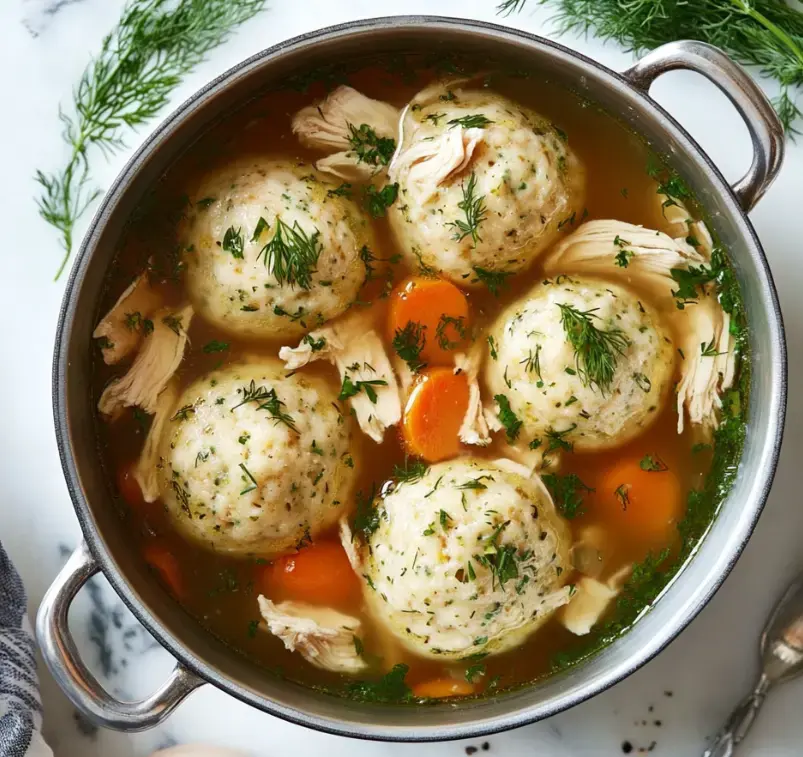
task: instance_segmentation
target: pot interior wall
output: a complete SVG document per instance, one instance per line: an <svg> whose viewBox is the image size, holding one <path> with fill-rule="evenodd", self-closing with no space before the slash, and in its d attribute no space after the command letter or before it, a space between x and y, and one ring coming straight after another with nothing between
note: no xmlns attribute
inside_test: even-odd
<svg viewBox="0 0 803 757"><path fill-rule="evenodd" d="M438 22L412 29L409 20L388 20L354 30L334 30L313 45L304 37L249 61L228 76L225 88L217 81L162 125L112 188L88 236L67 295L63 336L56 355L57 409L65 465L72 476L73 496L85 533L116 589L166 646L210 680L253 704L317 727L355 735L380 735L386 738L445 738L518 725L562 709L622 677L665 645L705 602L733 561L753 525L768 486L783 403L776 390L783 359L774 300L764 265L751 231L723 186L721 178L699 158L683 135L620 80L560 48L510 31L460 22ZM109 479L98 461L94 399L89 393L93 331L106 272L127 219L147 190L200 133L247 100L291 74L324 64L395 51L476 53L478 59L497 58L536 71L584 95L641 134L658 152L671 154L674 167L687 180L710 215L713 228L732 256L749 314L753 359L750 429L738 482L698 553L659 604L631 632L586 663L534 687L480 702L416 708L356 705L276 679L215 640L166 595L127 546L126 526L112 500Z"/></svg>

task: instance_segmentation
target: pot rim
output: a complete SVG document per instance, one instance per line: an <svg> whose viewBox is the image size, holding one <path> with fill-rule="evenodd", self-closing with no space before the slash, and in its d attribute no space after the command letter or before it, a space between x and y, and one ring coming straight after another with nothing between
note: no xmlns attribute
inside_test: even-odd
<svg viewBox="0 0 803 757"><path fill-rule="evenodd" d="M747 544L766 503L778 463L785 421L788 376L785 331L777 293L766 256L750 221L720 171L688 132L659 104L617 72L568 47L523 30L484 21L431 15L403 15L370 18L329 26L285 40L255 54L225 71L186 99L149 134L111 183L86 231L66 285L57 326L52 374L54 422L58 449L67 486L86 542L110 584L131 612L172 656L202 679L243 702L289 722L331 734L363 739L402 742L442 741L459 738L481 737L529 724L571 708L622 681L666 648L704 608L726 579ZM739 230L751 251L764 280L769 327L775 338L772 377L768 391L776 399L777 413L769 422L766 446L772 445L768 467L757 474L761 489L750 518L721 571L687 599L684 612L653 645L635 650L626 664L610 670L579 691L566 693L560 700L537 708L527 707L470 724L420 727L354 726L334 718L316 716L267 699L230 680L185 648L139 600L107 551L82 492L69 432L65 377L69 369L67 344L71 341L77 291L81 287L99 233L111 207L126 190L130 179L144 158L164 140L172 138L172 131L202 100L224 88L239 75L271 58L336 38L377 29L438 29L490 33L503 42L523 42L552 54L570 57L592 69L614 89L625 89L648 113L663 120L685 152L690 153L707 171L743 228Z"/></svg>

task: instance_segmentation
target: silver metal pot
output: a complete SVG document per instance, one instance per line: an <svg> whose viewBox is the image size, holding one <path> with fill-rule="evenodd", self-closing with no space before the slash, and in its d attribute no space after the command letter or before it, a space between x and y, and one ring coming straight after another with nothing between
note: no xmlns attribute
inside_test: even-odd
<svg viewBox="0 0 803 757"><path fill-rule="evenodd" d="M485 23L430 17L396 17L341 25L289 40L247 60L208 85L169 117L136 153L109 190L85 238L66 291L55 346L53 385L56 430L65 476L85 538L46 594L37 617L37 631L45 662L74 705L97 724L118 729L143 730L163 720L192 690L207 682L268 713L315 729L361 738L420 741L473 737L534 722L577 704L624 678L663 649L701 610L732 568L754 527L768 495L779 454L786 402L787 372L782 316L766 259L747 216L779 171L783 150L783 131L766 97L743 70L714 48L697 42L670 43L648 55L621 75L561 46L533 35ZM521 691L456 705L400 706L359 704L316 692L269 675L207 633L160 588L129 548L121 520L111 502L110 485L98 459L90 381L92 339L104 279L124 223L150 185L201 132L240 104L291 73L325 63L374 54L417 50L468 52L518 61L579 92L643 136L656 151L667 154L706 208L717 236L728 249L743 291L749 321L753 363L748 435L737 481L699 549L654 606L627 634L586 662ZM69 605L84 582L101 570L133 613L177 660L174 671L155 694L139 702L119 702L103 689L81 661L67 626ZM747 175L731 188L693 139L647 94L651 84L661 73L684 68L705 75L730 98L751 134L755 154Z"/></svg>

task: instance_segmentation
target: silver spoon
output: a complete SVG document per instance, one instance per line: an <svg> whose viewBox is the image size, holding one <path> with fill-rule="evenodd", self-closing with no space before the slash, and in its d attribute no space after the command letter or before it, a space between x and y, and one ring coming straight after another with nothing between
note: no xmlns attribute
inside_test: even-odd
<svg viewBox="0 0 803 757"><path fill-rule="evenodd" d="M753 691L735 708L712 746L704 753L703 757L730 757L734 754L736 746L744 739L753 723L770 689L776 684L792 679L803 672L803 576L789 587L772 612L762 633L760 646L762 663L762 670Z"/></svg>

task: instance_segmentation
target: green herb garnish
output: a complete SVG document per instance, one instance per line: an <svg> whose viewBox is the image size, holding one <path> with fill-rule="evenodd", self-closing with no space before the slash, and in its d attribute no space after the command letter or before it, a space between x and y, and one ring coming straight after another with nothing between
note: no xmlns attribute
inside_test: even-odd
<svg viewBox="0 0 803 757"><path fill-rule="evenodd" d="M415 482L423 478L426 474L428 470L428 466L423 461L415 461L411 462L406 458L403 466L398 465L394 465L393 472L393 477L398 484Z"/></svg>
<svg viewBox="0 0 803 757"><path fill-rule="evenodd" d="M487 125L495 123L482 114L471 114L458 118L452 119L447 122L450 127L459 126L467 129L472 128L485 128Z"/></svg>
<svg viewBox="0 0 803 757"><path fill-rule="evenodd" d="M507 286L507 279L514 273L502 271L492 271L475 265L472 269L476 276L472 283L479 282L486 286L493 296L498 297L501 290Z"/></svg>
<svg viewBox="0 0 803 757"><path fill-rule="evenodd" d="M355 382L347 375L343 379L341 390L338 399L342 401L358 395L360 391L364 391L372 404L376 404L378 398L374 387L379 386L387 386L387 381L379 379L371 380L359 380Z"/></svg>
<svg viewBox="0 0 803 757"><path fill-rule="evenodd" d="M572 473L564 475L548 473L544 473L541 478L549 491L558 509L565 518L571 519L583 513L584 495L596 491L584 483L577 474Z"/></svg>
<svg viewBox="0 0 803 757"><path fill-rule="evenodd" d="M455 231L452 238L456 241L460 241L466 237L470 236L474 246L482 240L479 234L479 227L486 217L487 211L485 205L485 195L476 196L476 186L477 182L476 175L472 172L467 183L463 182L461 186L463 198L458 204L458 208L464 213L464 219L459 219L446 224L455 227Z"/></svg>
<svg viewBox="0 0 803 757"><path fill-rule="evenodd" d="M499 407L498 417L506 431L507 440L511 442L515 441L519 436L523 423L511 408L508 398L503 394L498 394L493 397Z"/></svg>
<svg viewBox="0 0 803 757"><path fill-rule="evenodd" d="M226 342L215 340L211 340L204 345L203 350L204 354L210 354L222 352L229 350L230 344Z"/></svg>
<svg viewBox="0 0 803 757"><path fill-rule="evenodd" d="M232 257L238 259L243 259L244 255L244 241L241 228L236 229L231 225L226 231L222 243L222 249L227 252L231 253Z"/></svg>
<svg viewBox="0 0 803 757"><path fill-rule="evenodd" d="M247 477L247 479L251 482L240 492L240 496L255 490L258 488L258 484L253 476L243 463L240 463L239 466Z"/></svg>
<svg viewBox="0 0 803 757"><path fill-rule="evenodd" d="M352 124L348 124L349 132L349 142L352 150L356 155L359 161L375 166L384 166L388 165L395 151L396 143L392 138L380 137L376 134L375 130L367 124L362 124L358 129Z"/></svg>
<svg viewBox="0 0 803 757"><path fill-rule="evenodd" d="M382 189L378 190L374 185L368 185L364 191L364 205L372 217L376 219L384 217L388 208L395 202L398 196L399 187L398 183L386 184Z"/></svg>
<svg viewBox="0 0 803 757"><path fill-rule="evenodd" d="M257 387L253 378L248 386L244 386L237 391L241 396L240 402L231 408L231 412L244 405L253 402L257 404L259 410L267 410L277 423L282 423L294 431L298 432L293 418L281 409L286 405L278 397L275 388L268 389L264 386Z"/></svg>
<svg viewBox="0 0 803 757"><path fill-rule="evenodd" d="M426 344L426 327L418 322L408 321L404 327L396 330L392 342L392 346L400 358L406 362L410 370L416 374L427 364L420 359L421 353Z"/></svg>
<svg viewBox="0 0 803 757"><path fill-rule="evenodd" d="M657 455L651 455L647 454L642 458L639 465L642 470L650 472L663 472L668 470L668 467L664 461Z"/></svg>
<svg viewBox="0 0 803 757"><path fill-rule="evenodd" d="M404 680L410 668L405 664L400 663L395 665L386 675L376 682L360 681L349 684L347 690L351 697L361 702L392 703L409 701L413 693Z"/></svg>
<svg viewBox="0 0 803 757"><path fill-rule="evenodd" d="M293 287L298 286L303 289L310 290L312 285L312 274L316 272L316 266L322 250L322 246L319 240L320 232L316 229L311 235L304 231L296 221L291 228L283 220L277 219L274 235L257 256L257 261L263 256L265 265L280 286L286 283Z"/></svg>
<svg viewBox="0 0 803 757"><path fill-rule="evenodd" d="M252 236L251 239L252 242L257 242L262 234L265 230L269 229L269 225L264 217L260 216Z"/></svg>
<svg viewBox="0 0 803 757"><path fill-rule="evenodd" d="M361 490L356 494L356 511L353 524L355 533L359 533L367 540L379 528L380 522L380 512L378 508L374 507L374 502L376 494L375 486L372 485L371 491L365 496Z"/></svg>

